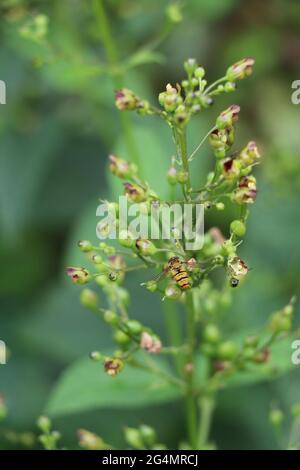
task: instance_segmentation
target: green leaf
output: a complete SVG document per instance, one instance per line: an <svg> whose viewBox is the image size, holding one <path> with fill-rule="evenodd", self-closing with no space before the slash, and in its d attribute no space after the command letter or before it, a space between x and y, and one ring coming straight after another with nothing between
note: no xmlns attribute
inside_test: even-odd
<svg viewBox="0 0 300 470"><path fill-rule="evenodd" d="M161 53L149 50L142 50L138 51L129 58L127 65L129 68L139 66L141 65L154 63L161 64L165 62L165 58L164 57Z"/></svg>
<svg viewBox="0 0 300 470"><path fill-rule="evenodd" d="M89 358L84 358L74 363L65 371L55 387L51 395L45 412L53 416L71 414L101 408L137 408L152 404L159 404L180 398L180 391L176 386L171 384L163 378L147 371L134 368L126 364L121 374L113 378L104 373L102 366L98 363L92 362Z"/></svg>

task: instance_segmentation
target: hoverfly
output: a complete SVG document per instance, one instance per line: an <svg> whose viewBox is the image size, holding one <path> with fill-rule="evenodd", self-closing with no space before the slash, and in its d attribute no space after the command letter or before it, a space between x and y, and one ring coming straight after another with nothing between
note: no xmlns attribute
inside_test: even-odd
<svg viewBox="0 0 300 470"><path fill-rule="evenodd" d="M241 280L246 276L249 270L249 269L246 263L240 258L236 256L228 258L227 268L227 272L230 278L230 285L233 287L237 287L240 281Z"/></svg>
<svg viewBox="0 0 300 470"><path fill-rule="evenodd" d="M181 261L178 256L172 256L168 261L164 269L155 279L156 281L160 280L162 276L166 275L170 275L179 287L183 290L190 289L191 285L189 277L187 270L187 266L186 261ZM189 263L190 259L189 261L187 263Z"/></svg>

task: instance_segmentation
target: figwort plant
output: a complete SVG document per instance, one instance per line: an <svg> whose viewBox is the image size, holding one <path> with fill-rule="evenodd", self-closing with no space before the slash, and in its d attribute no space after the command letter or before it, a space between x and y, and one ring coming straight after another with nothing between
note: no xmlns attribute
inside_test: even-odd
<svg viewBox="0 0 300 470"><path fill-rule="evenodd" d="M270 361L274 344L292 331L293 301L270 317L263 329L238 341L230 340L222 329L221 312L230 304L231 288L241 287L247 277L248 267L238 254L239 246L245 234L249 209L257 197L256 181L253 170L261 158L256 144L253 140L235 152L231 151L235 138L235 128L240 115L240 107L234 103L218 115L210 130L193 151L189 154L187 140L187 127L194 116L212 105L214 98L223 93L234 92L237 82L252 74L253 58L245 58L229 67L223 77L210 84L206 81L204 68L198 65L194 58L183 63L186 76L179 85L168 84L158 97L159 107L154 106L127 88L116 90L115 105L123 113L136 111L140 116L155 115L169 126L174 140L176 156L172 158L166 180L172 196L166 201L154 192L144 177L140 176L138 166L115 155L109 156L109 169L115 176L123 181L125 194L129 204L137 203L145 217L150 216L152 206L162 207L175 201L179 204L203 204L206 210L224 211L228 203L237 205L239 217L231 221L229 229L230 236L226 239L217 226L205 233L203 247L199 250L187 250L182 240L174 236L166 240L137 239L128 231L119 233L119 248L102 241L96 247L88 240L79 241L79 247L94 267L68 267L67 274L75 284L100 286L106 297L106 306L100 305L97 291L85 286L81 292L81 303L111 326L117 349L110 357L99 351L91 352L91 360L103 363L103 372L114 379L120 374L126 374L127 367L148 369L179 388L186 410L187 441L180 444L181 448L204 449L215 447L209 438L213 413L219 391L234 379L239 380L242 375L265 367ZM122 286L125 276L136 270L143 270L145 282L140 287L164 298L167 305L177 301L185 310L184 317L186 324L183 338L177 315L168 315L167 322L170 344L165 345L153 330L136 319L131 318L129 292ZM208 140L215 164L202 186L191 181L191 167L203 143ZM125 435L128 444L135 448L164 448L157 442L155 430L143 425L140 429L126 428ZM79 434L82 448L112 448L101 439L88 431L81 430ZM149 356L163 355L171 355L174 362L173 372L168 372ZM224 273L223 287L217 289L210 274L217 269ZM107 202L107 208L117 216L114 223L118 225L118 202ZM47 445L51 447L56 439L47 432ZM102 232L109 234L110 226L102 226Z"/></svg>

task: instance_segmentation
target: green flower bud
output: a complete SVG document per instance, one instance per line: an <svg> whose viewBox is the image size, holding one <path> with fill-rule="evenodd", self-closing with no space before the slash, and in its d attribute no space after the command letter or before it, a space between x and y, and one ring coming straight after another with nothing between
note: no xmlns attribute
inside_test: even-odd
<svg viewBox="0 0 300 470"><path fill-rule="evenodd" d="M215 206L218 211L223 211L225 208L225 204L222 202L217 202Z"/></svg>
<svg viewBox="0 0 300 470"><path fill-rule="evenodd" d="M280 311L273 314L269 323L269 328L273 333L277 333L290 331L292 324L291 318L287 316L283 315L282 311Z"/></svg>
<svg viewBox="0 0 300 470"><path fill-rule="evenodd" d="M140 254L141 254L144 256L151 256L156 254L157 253L157 249L154 244L150 241L148 240L138 239L136 242L136 247Z"/></svg>
<svg viewBox="0 0 300 470"><path fill-rule="evenodd" d="M180 23L183 19L182 10L180 3L170 3L166 8L166 15L168 19L171 23L176 24Z"/></svg>
<svg viewBox="0 0 300 470"><path fill-rule="evenodd" d="M91 242L87 240L82 240L78 242L78 245L81 251L84 252L89 252L93 250L93 247Z"/></svg>
<svg viewBox="0 0 300 470"><path fill-rule="evenodd" d="M222 251L225 257L230 257L234 256L236 252L236 248L233 243L230 239L226 240L225 240L222 246Z"/></svg>
<svg viewBox="0 0 300 470"><path fill-rule="evenodd" d="M236 83L232 82L226 82L224 86L224 91L227 93L232 92L236 90Z"/></svg>
<svg viewBox="0 0 300 470"><path fill-rule="evenodd" d="M125 230L121 230L119 233L119 236L118 241L120 245L126 248L131 248L135 245L135 241L133 236L129 231Z"/></svg>
<svg viewBox="0 0 300 470"><path fill-rule="evenodd" d="M219 345L217 352L218 352L218 357L222 358L220 359L230 360L234 358L236 356L237 352L237 347L235 343L231 341L225 341Z"/></svg>
<svg viewBox="0 0 300 470"><path fill-rule="evenodd" d="M139 322L135 320L128 320L125 325L131 334L135 336L136 335L140 335L142 331L142 324Z"/></svg>
<svg viewBox="0 0 300 470"><path fill-rule="evenodd" d="M256 61L252 58L244 58L231 66L227 69L226 76L227 80L231 82L233 81L240 80L252 74L252 69L255 62Z"/></svg>
<svg viewBox="0 0 300 470"><path fill-rule="evenodd" d="M82 304L83 305L87 308L93 309L97 307L99 299L97 294L92 290L87 288L86 288L82 290L80 294L80 300Z"/></svg>
<svg viewBox="0 0 300 470"><path fill-rule="evenodd" d="M102 450L109 449L109 446L105 443L101 437L91 432L84 429L78 429L79 446L86 450Z"/></svg>
<svg viewBox="0 0 300 470"><path fill-rule="evenodd" d="M91 359L96 362L99 362L103 360L103 355L98 351L94 351L89 354L90 359Z"/></svg>
<svg viewBox="0 0 300 470"><path fill-rule="evenodd" d="M178 172L177 177L177 181L181 184L186 184L188 180L189 176L188 173L182 170Z"/></svg>
<svg viewBox="0 0 300 470"><path fill-rule="evenodd" d="M145 287L147 287L145 288L151 292L155 292L157 289L157 282L153 280L149 280L151 281L148 281L145 283L140 284Z"/></svg>
<svg viewBox="0 0 300 470"><path fill-rule="evenodd" d="M245 235L246 231L246 227L244 223L242 221L238 220L233 220L230 225L230 229L232 233L239 237L243 237Z"/></svg>
<svg viewBox="0 0 300 470"><path fill-rule="evenodd" d="M280 428L282 424L284 418L284 414L283 413L280 409L276 408L270 411L269 418L270 422L274 428Z"/></svg>
<svg viewBox="0 0 300 470"><path fill-rule="evenodd" d="M221 338L221 334L218 328L215 324L209 324L205 326L203 333L203 339L205 342L215 344L219 342Z"/></svg>
<svg viewBox="0 0 300 470"><path fill-rule="evenodd" d="M236 105L231 105L231 106L221 113L218 117L216 121L216 125L218 129L224 129L228 127L232 127L234 123L238 120L238 116L240 111L240 106Z"/></svg>
<svg viewBox="0 0 300 470"><path fill-rule="evenodd" d="M49 433L51 428L51 424L52 424L50 419L46 416L40 416L37 420L37 426L43 433L47 434Z"/></svg>
<svg viewBox="0 0 300 470"><path fill-rule="evenodd" d="M107 275L105 274L100 274L102 275L97 275L95 278L95 282L96 282L98 286L102 287L102 288L107 286L109 283L109 279Z"/></svg>
<svg viewBox="0 0 300 470"><path fill-rule="evenodd" d="M113 337L115 342L121 346L125 346L129 344L131 341L130 337L127 334L120 330L117 330L114 334L114 336Z"/></svg>
<svg viewBox="0 0 300 470"><path fill-rule="evenodd" d="M90 275L89 271L84 268L80 267L68 267L66 270L67 275L72 279L73 283L78 284L85 284L89 282L90 280Z"/></svg>
<svg viewBox="0 0 300 470"><path fill-rule="evenodd" d="M182 294L182 293L181 289L174 284L170 284L166 287L165 292L165 298L171 299L172 300L176 300L180 298Z"/></svg>
<svg viewBox="0 0 300 470"><path fill-rule="evenodd" d="M126 427L124 430L125 439L128 444L135 449L143 449L144 445L141 433L140 431L134 428Z"/></svg>
<svg viewBox="0 0 300 470"><path fill-rule="evenodd" d="M259 337L257 336L249 336L245 338L244 342L245 346L253 348L256 348L258 346L259 342Z"/></svg>
<svg viewBox="0 0 300 470"><path fill-rule="evenodd" d="M183 80L181 83L182 87L185 89L189 87L189 81L187 80Z"/></svg>
<svg viewBox="0 0 300 470"><path fill-rule="evenodd" d="M118 314L110 310L105 310L104 315L104 321L109 324L112 325L117 325L119 321Z"/></svg>
<svg viewBox="0 0 300 470"><path fill-rule="evenodd" d="M156 434L155 430L151 427L146 425L141 425L139 429L142 438L147 447L152 448L153 445L154 447L156 440Z"/></svg>
<svg viewBox="0 0 300 470"><path fill-rule="evenodd" d="M193 75L197 67L197 63L196 59L192 58L190 58L184 62L184 68L188 75L191 76Z"/></svg>
<svg viewBox="0 0 300 470"><path fill-rule="evenodd" d="M167 179L169 183L169 184L174 185L177 183L177 171L176 167L172 166L173 167L170 167L167 173Z"/></svg>
<svg viewBox="0 0 300 470"><path fill-rule="evenodd" d="M124 183L125 194L130 202L136 203L143 202L147 200L147 194L145 190L140 186L136 184L126 183Z"/></svg>
<svg viewBox="0 0 300 470"><path fill-rule="evenodd" d="M184 106L181 106L177 108L174 115L174 121L179 127L183 127L188 123L189 119L189 115L187 111Z"/></svg>
<svg viewBox="0 0 300 470"><path fill-rule="evenodd" d="M117 108L122 111L125 110L136 110L139 102L140 101L138 97L130 90L126 88L122 88L124 89L117 90L115 93L115 103Z"/></svg>
<svg viewBox="0 0 300 470"><path fill-rule="evenodd" d="M119 287L118 288L117 293L119 301L126 306L128 306L130 302L130 297L128 292L125 288Z"/></svg>
<svg viewBox="0 0 300 470"><path fill-rule="evenodd" d="M196 78L201 79L205 76L205 69L202 67L197 67L195 70L194 74Z"/></svg>

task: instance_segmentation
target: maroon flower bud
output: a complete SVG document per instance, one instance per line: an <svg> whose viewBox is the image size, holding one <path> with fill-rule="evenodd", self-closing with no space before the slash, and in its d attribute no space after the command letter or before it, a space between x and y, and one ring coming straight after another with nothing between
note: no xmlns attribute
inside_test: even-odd
<svg viewBox="0 0 300 470"><path fill-rule="evenodd" d="M114 155L110 154L112 155L109 155L109 168L112 173L120 178L129 178L136 174L137 170L136 166L134 164L130 163L127 161L119 158Z"/></svg>
<svg viewBox="0 0 300 470"><path fill-rule="evenodd" d="M221 161L222 169L222 173L225 179L230 180L234 179L239 177L241 168L240 162L238 160L230 158L228 158Z"/></svg>
<svg viewBox="0 0 300 470"><path fill-rule="evenodd" d="M226 73L226 77L228 81L233 82L237 80L240 80L250 75L251 75L253 67L255 61L254 59L249 57L250 58L245 58L237 62L228 68Z"/></svg>
<svg viewBox="0 0 300 470"><path fill-rule="evenodd" d="M255 201L257 193L256 184L256 180L254 176L250 175L251 176L246 176L241 179L239 183L237 188L233 194L232 199L236 202L240 204L244 204L245 203L247 204L252 203Z"/></svg>
<svg viewBox="0 0 300 470"><path fill-rule="evenodd" d="M124 366L124 365L123 361L119 358L109 358L105 360L104 365L104 369L106 373L110 376L114 377L115 376L121 372Z"/></svg>
<svg viewBox="0 0 300 470"><path fill-rule="evenodd" d="M252 165L261 158L260 157L256 143L254 141L250 141L247 145L241 152L239 156L240 161L241 160L243 167L246 167Z"/></svg>
<svg viewBox="0 0 300 470"><path fill-rule="evenodd" d="M228 127L232 127L234 123L238 120L238 116L240 111L240 106L236 105L231 105L231 106L221 113L218 117L216 121L216 125L218 129L224 129Z"/></svg>
<svg viewBox="0 0 300 470"><path fill-rule="evenodd" d="M154 336L152 336L148 333L147 332L143 332L141 336L141 340L140 344L141 348L145 350L150 353L157 354L161 352L162 345L160 340Z"/></svg>
<svg viewBox="0 0 300 470"><path fill-rule="evenodd" d="M133 110L137 109L139 101L139 98L130 90L126 88L122 88L124 89L117 90L115 93L115 101L116 107L120 110Z"/></svg>
<svg viewBox="0 0 300 470"><path fill-rule="evenodd" d="M125 193L130 202L136 203L143 202L147 200L147 195L144 189L139 186L135 184L128 183L124 183Z"/></svg>
<svg viewBox="0 0 300 470"><path fill-rule="evenodd" d="M88 271L84 268L80 267L68 267L66 270L67 275L70 277L75 284L83 284L87 283L90 279L90 275Z"/></svg>
<svg viewBox="0 0 300 470"><path fill-rule="evenodd" d="M209 142L212 148L214 149L216 157L220 157L220 158L224 157L226 153L233 144L234 142L234 128L232 127L228 127L224 129L216 129L210 134L209 138Z"/></svg>
<svg viewBox="0 0 300 470"><path fill-rule="evenodd" d="M266 349L263 349L256 354L254 358L254 361L259 364L267 363L269 361L270 357L270 351L268 348L264 348Z"/></svg>

